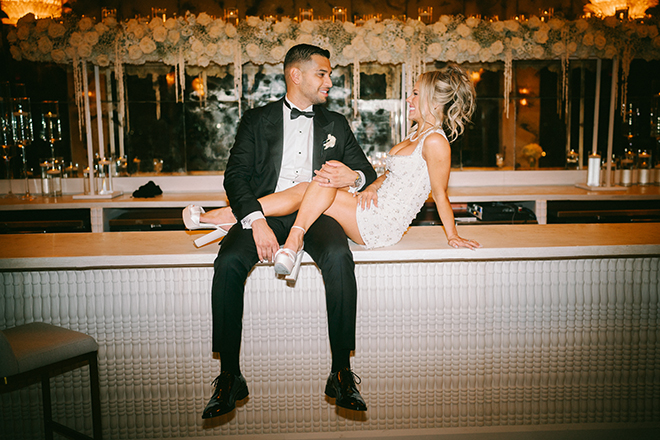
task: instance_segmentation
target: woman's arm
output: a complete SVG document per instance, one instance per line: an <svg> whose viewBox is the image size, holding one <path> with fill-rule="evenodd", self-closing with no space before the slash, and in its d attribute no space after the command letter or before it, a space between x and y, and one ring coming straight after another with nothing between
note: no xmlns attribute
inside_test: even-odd
<svg viewBox="0 0 660 440"><path fill-rule="evenodd" d="M454 248L463 247L475 249L482 246L475 241L461 238L458 234L455 225L455 221L452 209L447 193L451 162L451 152L449 144L446 138L440 134L436 133L432 133L426 139L423 146L422 154L427 163L432 190L432 195L434 200L448 240L448 244Z"/></svg>

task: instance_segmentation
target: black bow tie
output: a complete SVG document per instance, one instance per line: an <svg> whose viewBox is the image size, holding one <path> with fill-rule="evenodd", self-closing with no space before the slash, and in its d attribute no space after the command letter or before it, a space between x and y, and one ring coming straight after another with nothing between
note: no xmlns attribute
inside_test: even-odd
<svg viewBox="0 0 660 440"><path fill-rule="evenodd" d="M314 112L312 111L302 111L297 108L294 107L292 108L289 103L285 100L285 104L290 110L290 117L292 120L297 118L301 116L304 116L308 118L313 118L314 116Z"/></svg>

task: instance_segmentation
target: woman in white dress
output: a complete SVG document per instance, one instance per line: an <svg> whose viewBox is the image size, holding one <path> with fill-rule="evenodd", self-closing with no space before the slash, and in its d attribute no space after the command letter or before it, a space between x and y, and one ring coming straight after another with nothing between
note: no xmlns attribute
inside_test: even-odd
<svg viewBox="0 0 660 440"><path fill-rule="evenodd" d="M473 86L466 73L457 66L449 66L444 69L425 73L421 75L407 101L409 105L409 119L417 125L412 134L391 149L387 158L387 171L361 192L354 194L329 186L335 164L329 161L316 174L312 182L300 184L294 188L259 199L266 216L282 216L298 211L295 222L286 241L274 259L276 273L288 275L301 258L305 231L323 213L338 221L350 239L369 248L392 245L399 241L431 192L436 205L450 246L475 249L481 246L476 241L462 238L458 235L451 206L447 194L451 160L450 140L454 140L462 133L474 110L476 94ZM228 207L202 214L199 220L215 224L236 222Z"/></svg>

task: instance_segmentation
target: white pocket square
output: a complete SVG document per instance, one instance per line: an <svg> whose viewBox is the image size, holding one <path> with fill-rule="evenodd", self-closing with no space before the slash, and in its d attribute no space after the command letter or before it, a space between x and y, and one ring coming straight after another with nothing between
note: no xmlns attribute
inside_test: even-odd
<svg viewBox="0 0 660 440"><path fill-rule="evenodd" d="M336 142L336 138L331 134L328 134L328 135L327 139L323 142L324 149L328 149L334 147Z"/></svg>

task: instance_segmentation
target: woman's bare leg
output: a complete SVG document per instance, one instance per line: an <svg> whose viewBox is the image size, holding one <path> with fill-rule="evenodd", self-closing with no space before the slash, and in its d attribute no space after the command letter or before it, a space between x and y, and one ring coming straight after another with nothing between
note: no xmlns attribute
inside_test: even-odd
<svg viewBox="0 0 660 440"><path fill-rule="evenodd" d="M356 217L357 199L347 192L333 188L321 187L315 182L311 182L308 186L299 208L294 225L303 228L306 232L321 214L329 215L339 222L349 238L359 244L363 243L357 226ZM304 235L303 229L292 228L283 247L296 251L302 247Z"/></svg>
<svg viewBox="0 0 660 440"><path fill-rule="evenodd" d="M298 210L308 184L305 182L283 191L271 194L258 199L262 207L265 216L282 216L290 214ZM230 207L225 207L213 210L200 215L200 221L213 224L232 224L237 221L233 214Z"/></svg>

